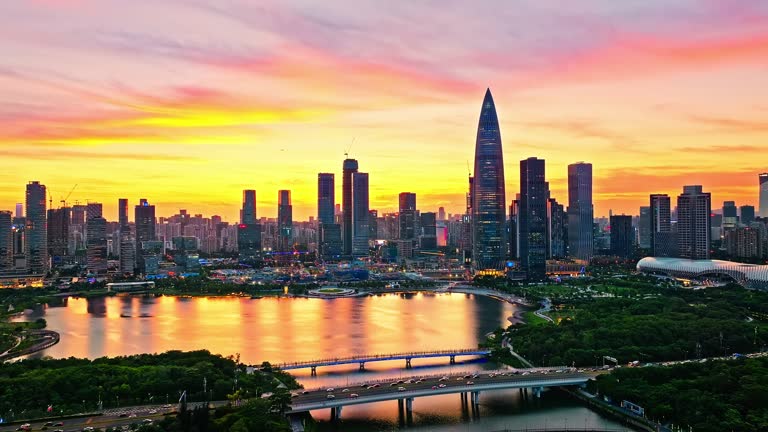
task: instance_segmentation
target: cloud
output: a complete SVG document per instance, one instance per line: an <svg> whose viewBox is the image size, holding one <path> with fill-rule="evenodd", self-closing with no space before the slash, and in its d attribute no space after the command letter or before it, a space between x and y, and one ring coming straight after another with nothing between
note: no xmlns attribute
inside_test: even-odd
<svg viewBox="0 0 768 432"><path fill-rule="evenodd" d="M35 146L32 148L4 148L0 149L0 156L8 158L13 158L43 160L64 160L75 159L80 160L87 159L110 160L130 160L153 161L169 161L183 163L201 161L200 158L174 154L170 155L143 152L129 153L99 152L42 146Z"/></svg>
<svg viewBox="0 0 768 432"><path fill-rule="evenodd" d="M716 130L723 130L731 132L762 133L768 132L768 121L763 120L741 119L721 117L694 115L689 117L690 121L696 124L708 126ZM761 147L761 151L764 151L764 147Z"/></svg>

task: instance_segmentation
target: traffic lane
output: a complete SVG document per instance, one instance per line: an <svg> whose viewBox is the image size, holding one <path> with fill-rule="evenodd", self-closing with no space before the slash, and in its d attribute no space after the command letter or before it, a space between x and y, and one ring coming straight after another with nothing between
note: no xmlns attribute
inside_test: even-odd
<svg viewBox="0 0 768 432"><path fill-rule="evenodd" d="M469 380L476 384L489 383L504 383L508 382L523 383L545 379L570 378L584 377L589 375L581 373L557 373L553 372L545 374L539 373L526 375L512 374L490 376L486 374L481 374L476 377L455 376L448 376L447 380L441 381L437 378L429 378L417 384L392 384L398 381L379 383L379 387L369 389L367 383L365 388L360 385L336 388L331 392L320 390L311 392L305 395L300 394L292 399L292 403L298 405L306 403L315 403L328 400L328 394L333 394L336 399L343 398L350 398L350 394L358 394L358 397L391 393L397 393L399 387L404 387L407 391L420 390L431 390L433 386L443 384L447 387L466 386ZM344 388L349 390L344 392Z"/></svg>
<svg viewBox="0 0 768 432"><path fill-rule="evenodd" d="M142 423L144 419L150 419L156 421L162 419L165 415L162 411L155 414L136 415L135 417L120 417L119 414L110 415L94 416L78 418L70 418L62 420L53 420L52 423L64 422L64 426L48 426L47 432L52 432L60 429L66 432L78 432L89 426L96 428L102 428L112 426L117 426L130 425L136 423ZM42 430L47 421L31 421L29 423L33 432ZM21 424L16 423L12 425L0 426L0 432L8 432L15 431Z"/></svg>

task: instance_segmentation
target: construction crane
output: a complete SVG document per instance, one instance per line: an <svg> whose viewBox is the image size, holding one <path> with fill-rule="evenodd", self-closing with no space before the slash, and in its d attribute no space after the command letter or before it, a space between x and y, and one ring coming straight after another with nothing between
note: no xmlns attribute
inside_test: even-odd
<svg viewBox="0 0 768 432"><path fill-rule="evenodd" d="M78 185L79 184L75 184L71 189L67 195L67 196L63 198L60 202L61 203L61 207L66 207L66 202Z"/></svg>
<svg viewBox="0 0 768 432"><path fill-rule="evenodd" d="M345 158L348 158L349 153L351 149L354 144L356 138L353 138L352 142L350 144L345 150L344 154Z"/></svg>

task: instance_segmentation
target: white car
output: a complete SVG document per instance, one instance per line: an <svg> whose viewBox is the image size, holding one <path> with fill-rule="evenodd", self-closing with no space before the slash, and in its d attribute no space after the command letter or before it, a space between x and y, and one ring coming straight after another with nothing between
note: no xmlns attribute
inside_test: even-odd
<svg viewBox="0 0 768 432"><path fill-rule="evenodd" d="M327 392L331 392L335 391L335 388L329 387L331 388L327 388L326 391Z"/></svg>
<svg viewBox="0 0 768 432"><path fill-rule="evenodd" d="M335 395L331 394L328 394L326 398L329 399L335 399Z"/></svg>

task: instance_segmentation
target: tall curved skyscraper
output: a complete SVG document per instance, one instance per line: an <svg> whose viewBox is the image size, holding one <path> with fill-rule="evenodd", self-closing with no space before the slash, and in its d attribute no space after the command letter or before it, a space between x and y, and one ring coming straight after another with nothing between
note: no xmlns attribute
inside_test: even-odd
<svg viewBox="0 0 768 432"><path fill-rule="evenodd" d="M490 90L486 89L479 120L476 142L474 165L474 178L472 196L473 254L473 264L475 269L502 269L506 259L506 236L505 183L502 147L498 120L494 102Z"/></svg>

